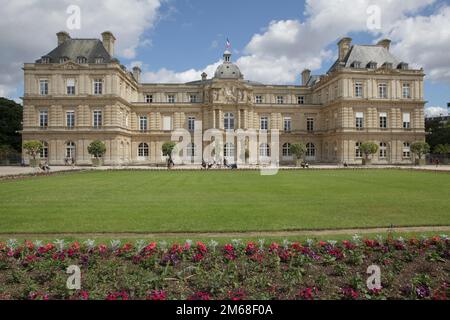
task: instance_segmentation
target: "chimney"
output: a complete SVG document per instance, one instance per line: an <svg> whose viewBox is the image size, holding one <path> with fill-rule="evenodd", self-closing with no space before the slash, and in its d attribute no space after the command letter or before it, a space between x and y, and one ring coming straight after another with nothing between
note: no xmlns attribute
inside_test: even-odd
<svg viewBox="0 0 450 320"><path fill-rule="evenodd" d="M57 45L59 46L68 40L71 39L70 34L64 31L61 31L56 34L57 36Z"/></svg>
<svg viewBox="0 0 450 320"><path fill-rule="evenodd" d="M102 33L102 41L105 48L112 58L114 55L114 46L116 38L114 36L110 31L106 31Z"/></svg>
<svg viewBox="0 0 450 320"><path fill-rule="evenodd" d="M306 86L311 76L311 71L309 69L305 69L305 71L304 69L301 75L302 79L302 85L305 86Z"/></svg>
<svg viewBox="0 0 450 320"><path fill-rule="evenodd" d="M351 47L352 39L348 37L344 37L346 38L342 38L338 43L339 53L339 61L342 62L348 53Z"/></svg>
<svg viewBox="0 0 450 320"><path fill-rule="evenodd" d="M377 46L379 46L383 47L389 51L390 50L391 40L387 39L382 39L384 40L380 40L377 44Z"/></svg>
<svg viewBox="0 0 450 320"><path fill-rule="evenodd" d="M133 76L138 83L140 83L141 73L142 72L140 68L138 66L134 66L132 70L133 70Z"/></svg>
<svg viewBox="0 0 450 320"><path fill-rule="evenodd" d="M204 71L201 75L202 81L206 81L207 79L207 75Z"/></svg>

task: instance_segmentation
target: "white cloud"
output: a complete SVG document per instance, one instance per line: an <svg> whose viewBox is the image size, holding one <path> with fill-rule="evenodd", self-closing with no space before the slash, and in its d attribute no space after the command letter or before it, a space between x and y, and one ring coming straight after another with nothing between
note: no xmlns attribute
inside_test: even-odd
<svg viewBox="0 0 450 320"><path fill-rule="evenodd" d="M448 111L446 108L442 107L429 107L425 109L425 113L426 117L435 117L444 116L448 116Z"/></svg>
<svg viewBox="0 0 450 320"><path fill-rule="evenodd" d="M143 73L142 78L142 82L153 83L184 83L199 80L201 80L201 75L203 72L207 73L209 78L213 77L216 69L221 63L221 61L216 62L216 63L209 65L202 70L198 70L192 69L182 72L177 72L163 68L155 72L149 71Z"/></svg>
<svg viewBox="0 0 450 320"><path fill-rule="evenodd" d="M277 84L293 83L299 80L301 71L306 68L314 70L320 69L325 62L330 63L334 56L332 51L324 49L329 45L336 42L340 38L352 32L370 32L375 36L379 36L389 33L398 22L407 19L407 15L415 13L422 8L434 3L437 0L377 0L338 0L334 1L324 0L307 0L305 11L306 21L294 20L287 20L273 21L260 34L255 34L245 48L244 55L236 61L246 79ZM152 80L157 81L160 75L160 81L168 80L172 82L177 80L186 79L190 81L198 79L198 71L189 70L180 73L173 71L162 69L148 75ZM367 8L375 3L380 8L381 18L381 30L369 30L367 26L368 15Z"/></svg>
<svg viewBox="0 0 450 320"><path fill-rule="evenodd" d="M393 39L396 43L392 49L396 54L404 59L424 68L429 78L434 81L442 81L450 83L450 7L441 7L438 13L425 17L421 16L408 18L396 23L389 34L389 37Z"/></svg>
<svg viewBox="0 0 450 320"><path fill-rule="evenodd" d="M6 96L14 93L17 87L21 87L22 73L21 67L24 62L32 62L56 47L56 31L65 30L75 37L101 37L101 33L106 30L113 32L117 39L116 46L116 52L119 57L133 58L141 41L146 44L145 39L140 39L145 30L150 28L157 22L160 5L163 0L115 0L101 1L79 0L0 0L0 7L2 11L2 18L0 22L0 95ZM66 21L70 15L65 12L69 5L78 5L81 10L81 30L67 30Z"/></svg>

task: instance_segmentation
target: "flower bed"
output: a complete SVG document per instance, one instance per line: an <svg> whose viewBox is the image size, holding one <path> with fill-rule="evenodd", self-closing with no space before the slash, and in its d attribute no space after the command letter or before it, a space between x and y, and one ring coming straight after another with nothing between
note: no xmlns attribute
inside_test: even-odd
<svg viewBox="0 0 450 320"><path fill-rule="evenodd" d="M265 244L264 241L246 243L236 240L223 246L214 241L205 244L201 242L169 245L164 242L147 244L142 241L123 244L116 239L108 245L98 244L89 240L82 244L76 242L68 244L61 240L46 244L27 241L20 245L12 240L0 244L0 299L99 299L118 300L137 299L160 300L216 300L321 299L448 299L450 295L450 240L445 236L409 240L377 237L377 240L363 240L356 236L351 240L338 242L326 241L289 242ZM81 271L81 290L69 290L66 285L69 275L65 272L70 265L78 265ZM366 283L368 276L367 269L372 264L381 268L381 288L369 290Z"/></svg>

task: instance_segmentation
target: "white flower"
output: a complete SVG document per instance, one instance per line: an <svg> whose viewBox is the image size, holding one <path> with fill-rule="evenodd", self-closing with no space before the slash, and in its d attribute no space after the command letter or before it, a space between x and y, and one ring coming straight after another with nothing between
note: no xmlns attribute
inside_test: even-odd
<svg viewBox="0 0 450 320"><path fill-rule="evenodd" d="M307 245L310 247L313 245L314 241L313 239L308 238L306 241Z"/></svg>
<svg viewBox="0 0 450 320"><path fill-rule="evenodd" d="M33 243L36 248L40 248L43 247L43 242L40 240L35 240Z"/></svg>
<svg viewBox="0 0 450 320"><path fill-rule="evenodd" d="M60 252L64 251L65 247L65 240L63 239L56 239L55 242L55 244L57 248L58 252Z"/></svg>
<svg viewBox="0 0 450 320"><path fill-rule="evenodd" d="M286 251L289 247L290 243L287 239L286 239L284 240L283 241L283 246Z"/></svg>
<svg viewBox="0 0 450 320"><path fill-rule="evenodd" d="M210 240L208 243L208 247L210 247L210 249L214 252L215 252L217 245L218 247L218 242L214 240Z"/></svg>
<svg viewBox="0 0 450 320"><path fill-rule="evenodd" d="M167 247L167 245L168 245L166 241L162 240L164 241L160 241L159 243L159 247L160 247L162 251L166 251Z"/></svg>
<svg viewBox="0 0 450 320"><path fill-rule="evenodd" d="M264 249L265 239L259 239L258 241L259 245L259 249L260 251L264 251Z"/></svg>
<svg viewBox="0 0 450 320"><path fill-rule="evenodd" d="M88 250L93 250L95 247L95 242L97 241L90 239L86 239L88 240L84 241L84 244L87 246Z"/></svg>
<svg viewBox="0 0 450 320"><path fill-rule="evenodd" d="M404 243L404 241L405 241L403 237L400 237L396 240L399 242Z"/></svg>
<svg viewBox="0 0 450 320"><path fill-rule="evenodd" d="M234 239L231 241L233 245L236 249L238 247L242 244L242 240L240 239Z"/></svg>
<svg viewBox="0 0 450 320"><path fill-rule="evenodd" d="M441 238L446 241L447 240L449 239L448 236L449 235L443 234L439 236L441 237Z"/></svg>
<svg viewBox="0 0 450 320"><path fill-rule="evenodd" d="M8 239L7 242L7 247L12 250L16 248L18 244L17 239Z"/></svg>
<svg viewBox="0 0 450 320"><path fill-rule="evenodd" d="M354 234L352 238L354 242L360 242L361 238L358 234Z"/></svg>
<svg viewBox="0 0 450 320"><path fill-rule="evenodd" d="M111 249L114 251L118 250L120 248L121 244L121 240L112 240L110 241Z"/></svg>
<svg viewBox="0 0 450 320"><path fill-rule="evenodd" d="M337 241L333 240L328 240L328 243L333 246L335 246L337 243Z"/></svg>
<svg viewBox="0 0 450 320"><path fill-rule="evenodd" d="M379 243L383 243L384 239L382 235L376 235L376 239Z"/></svg>
<svg viewBox="0 0 450 320"><path fill-rule="evenodd" d="M141 240L137 240L135 244L136 248L136 252L139 253L145 248L145 241L140 239Z"/></svg>

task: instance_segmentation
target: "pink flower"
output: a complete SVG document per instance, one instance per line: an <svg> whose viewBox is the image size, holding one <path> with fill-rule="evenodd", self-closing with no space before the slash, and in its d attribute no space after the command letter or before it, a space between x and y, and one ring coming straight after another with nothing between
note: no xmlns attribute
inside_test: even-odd
<svg viewBox="0 0 450 320"><path fill-rule="evenodd" d="M228 292L228 296L230 300L235 301L245 300L246 295L244 291L240 289L237 290Z"/></svg>
<svg viewBox="0 0 450 320"><path fill-rule="evenodd" d="M209 293L203 292L196 292L187 299L190 300L210 300L210 296Z"/></svg>
<svg viewBox="0 0 450 320"><path fill-rule="evenodd" d="M110 293L106 298L106 300L129 300L129 296L128 295L125 291L121 291L121 292Z"/></svg>

